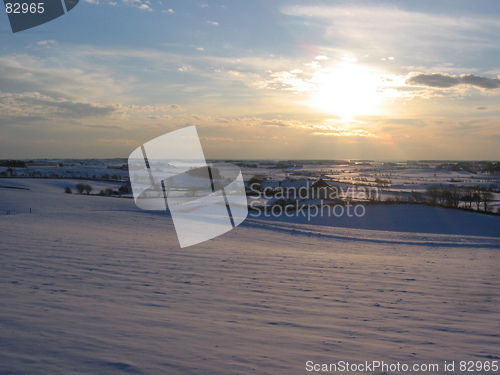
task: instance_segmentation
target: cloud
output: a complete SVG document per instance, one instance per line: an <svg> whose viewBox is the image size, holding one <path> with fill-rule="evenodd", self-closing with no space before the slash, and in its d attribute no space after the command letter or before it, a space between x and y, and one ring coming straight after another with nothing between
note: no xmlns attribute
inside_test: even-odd
<svg viewBox="0 0 500 375"><path fill-rule="evenodd" d="M83 98L106 97L117 97L122 91L124 86L129 80L123 78L116 82L107 68L102 66L97 67L86 61L72 61L71 59L79 60L75 54L71 58L61 57L56 49L53 54L54 58L42 59L30 55L19 54L0 57L0 87L3 92L19 93L30 92L37 92L48 96L79 100Z"/></svg>
<svg viewBox="0 0 500 375"><path fill-rule="evenodd" d="M485 106L478 106L473 109L480 110L486 110L489 108Z"/></svg>
<svg viewBox="0 0 500 375"><path fill-rule="evenodd" d="M139 9L147 9L152 10L147 4L151 4L150 3L150 1L144 1L145 4L143 4L141 0L114 0L116 1L110 0L84 0L85 2L96 5L102 4L106 4L112 6L117 6L122 5L131 6L135 7ZM148 8L141 7L142 5L146 5L147 7Z"/></svg>
<svg viewBox="0 0 500 375"><path fill-rule="evenodd" d="M171 120L172 118L172 116L168 115L149 115L145 117L152 120Z"/></svg>
<svg viewBox="0 0 500 375"><path fill-rule="evenodd" d="M49 46L54 44L57 42L54 40L44 40L36 42L37 45L42 46Z"/></svg>
<svg viewBox="0 0 500 375"><path fill-rule="evenodd" d="M479 76L477 76L472 74L468 74L466 75L462 75L461 78L461 83L471 85L485 89L495 89L500 87L500 79L494 78L495 79Z"/></svg>
<svg viewBox="0 0 500 375"><path fill-rule="evenodd" d="M171 104L167 105L158 105L160 106L144 105L141 106L137 105L133 105L123 106L121 109L124 111L130 111L138 113L155 113L162 112L179 111L183 110L181 106L177 104Z"/></svg>
<svg viewBox="0 0 500 375"><path fill-rule="evenodd" d="M300 69L293 69L289 71L269 72L269 76L264 80L259 82L258 87L263 88L285 90L289 90L297 93L312 92L316 88L316 84L315 84L309 79L305 79L297 76L305 72Z"/></svg>
<svg viewBox="0 0 500 375"><path fill-rule="evenodd" d="M243 76L243 74L237 71L232 70L228 70L227 73L232 76L235 77L239 77Z"/></svg>
<svg viewBox="0 0 500 375"><path fill-rule="evenodd" d="M122 5L134 7L141 10L148 11L154 11L151 7L151 2L147 0L143 2L142 0L118 0L112 1L114 0L84 0L85 2L96 5L103 4L105 4L111 6L120 6ZM170 12L171 8L167 12L171 13Z"/></svg>
<svg viewBox="0 0 500 375"><path fill-rule="evenodd" d="M456 77L445 74L437 73L428 74L422 73L417 73L406 80L406 83L411 85L424 86L434 87L441 88L447 88L456 86L461 83Z"/></svg>
<svg viewBox="0 0 500 375"><path fill-rule="evenodd" d="M122 127L114 125L84 125L89 128L106 129L114 129L118 130L123 129Z"/></svg>
<svg viewBox="0 0 500 375"><path fill-rule="evenodd" d="M423 86L438 88L449 88L461 85L467 85L477 87L483 89L495 89L500 88L500 79L483 77L471 74L465 74L457 76L441 73L412 73L410 77L405 82L410 85Z"/></svg>
<svg viewBox="0 0 500 375"><path fill-rule="evenodd" d="M116 110L116 107L112 105L104 105L93 103L77 101L51 97L37 92L27 92L22 94L0 93L0 112L6 114L22 117L32 117L51 118L55 117L76 119L88 117L99 117L108 116Z"/></svg>
<svg viewBox="0 0 500 375"><path fill-rule="evenodd" d="M317 131L312 133L312 135L319 136L325 136L346 137L363 137L378 138L378 136L363 129L348 129L341 127L337 127L339 128L334 128L330 131Z"/></svg>
<svg viewBox="0 0 500 375"><path fill-rule="evenodd" d="M233 142L234 140L233 138L225 137L219 137L201 136L203 137L199 137L203 140L211 142Z"/></svg>
<svg viewBox="0 0 500 375"><path fill-rule="evenodd" d="M342 51L351 53L355 56L371 56L367 60L394 57L395 51L398 51L398 60L404 63L421 64L427 67L443 61L471 60L474 53L486 49L497 52L500 48L498 41L499 23L494 14L479 15L471 13L457 17L447 12L440 13L422 12L405 9L404 3L396 6L384 5L371 6L367 5L345 5L346 2L324 2L320 4L309 2L297 5L286 3L279 9L301 28L306 27L319 38L312 41L321 55L336 56ZM483 61L484 65L493 62Z"/></svg>
<svg viewBox="0 0 500 375"><path fill-rule="evenodd" d="M341 60L349 63L354 63L358 62L358 59L355 57L345 56L341 58Z"/></svg>
<svg viewBox="0 0 500 375"><path fill-rule="evenodd" d="M268 120L270 121L265 121L261 122L262 127L263 126L282 127L287 127L291 125L285 121L277 120Z"/></svg>
<svg viewBox="0 0 500 375"><path fill-rule="evenodd" d="M152 11L153 10L149 7L150 6L146 4L142 4L137 7L142 10Z"/></svg>

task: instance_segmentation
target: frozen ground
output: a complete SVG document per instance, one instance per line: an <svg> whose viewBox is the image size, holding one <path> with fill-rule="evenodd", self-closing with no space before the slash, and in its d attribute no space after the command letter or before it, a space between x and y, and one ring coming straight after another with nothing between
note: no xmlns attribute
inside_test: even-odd
<svg viewBox="0 0 500 375"><path fill-rule="evenodd" d="M9 184L32 190L0 189L0 374L264 374L283 375L306 374L306 361L317 363L380 361L388 363L439 364L439 373L460 373L444 371L443 361L500 361L500 319L500 218L470 213L422 207L412 212L413 220L388 220L404 214L395 206L376 206L362 225L335 226L252 219L230 232L211 241L180 250L171 220L166 214L138 210L131 199L70 195L61 192L69 180L9 180ZM433 227L431 235L417 228ZM476 219L482 225L471 228ZM16 214L5 215L7 209Z"/></svg>
<svg viewBox="0 0 500 375"><path fill-rule="evenodd" d="M492 174L481 170L486 162L446 163L442 161L426 162L406 162L390 163L377 161L363 162L334 162L304 161L291 164L285 163L280 166L275 162L253 161L233 161L243 165L242 172L246 182L256 175L265 176L269 180L262 185L271 186L296 187L307 186L321 177L343 190L343 197L350 196L356 200L360 197L347 192L358 186L360 190L365 186L378 186L377 193L379 200L410 198L410 192L425 193L428 187L434 184L447 186L470 187L479 186L490 190L494 193L489 205L493 212L500 210L500 178L498 174ZM63 166L57 168L35 167L24 168L14 167L10 173L7 167L0 167L0 174L7 176L13 175L19 177L35 177L62 178L66 181L72 181L66 178L84 178L93 185L98 181L121 181L122 185L128 181L127 159L85 159L79 160L52 159L34 161L57 163ZM468 170L451 170L452 165L459 166ZM376 178L386 182L382 186L376 183ZM0 185L8 180L0 177ZM464 206L466 202L461 202L460 207Z"/></svg>
<svg viewBox="0 0 500 375"><path fill-rule="evenodd" d="M473 236L500 237L500 217L491 215L479 214L474 212L421 205L405 204L388 206L384 205L373 205L361 206L356 204L348 206L339 205L326 207L319 209L313 208L309 212L305 209L287 212L283 215L275 215L270 211L265 213L262 207L249 213L249 218L258 218L268 221L332 227L337 231L341 228L363 229L377 231L374 235L382 239L387 236L387 232L406 232L426 234L445 234ZM331 228L322 228L314 228L324 234Z"/></svg>

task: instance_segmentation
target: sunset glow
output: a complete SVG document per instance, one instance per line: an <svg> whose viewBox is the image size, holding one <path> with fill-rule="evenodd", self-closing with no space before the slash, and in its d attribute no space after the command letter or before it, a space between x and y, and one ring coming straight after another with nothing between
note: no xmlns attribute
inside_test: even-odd
<svg viewBox="0 0 500 375"><path fill-rule="evenodd" d="M365 115L379 114L379 104L384 100L384 95L380 83L380 77L373 74L367 69L352 63L342 63L336 67L319 72L314 76L313 81L318 84L317 90L312 96L312 102L322 111L340 116L345 119L351 119L356 116Z"/></svg>
<svg viewBox="0 0 500 375"><path fill-rule="evenodd" d="M0 158L63 157L124 157L146 140L191 125L198 126L208 158L262 158L479 159L497 159L500 142L500 75L499 62L500 8L496 2L456 2L452 8L440 2L360 2L355 3L300 1L293 4L287 1L190 3L184 2L86 0L66 15L29 31L12 34L8 26L7 14L2 13L0 65Z"/></svg>

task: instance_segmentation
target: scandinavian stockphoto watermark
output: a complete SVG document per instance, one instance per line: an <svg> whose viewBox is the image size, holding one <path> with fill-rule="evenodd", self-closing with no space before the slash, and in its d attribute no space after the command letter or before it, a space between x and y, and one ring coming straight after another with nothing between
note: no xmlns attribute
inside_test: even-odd
<svg viewBox="0 0 500 375"><path fill-rule="evenodd" d="M138 207L145 210L169 210L171 214L181 248L197 244L219 236L242 223L247 216L248 210L244 183L241 171L238 166L229 163L207 164L195 125L162 135L147 142L132 152L128 160L130 180L135 202Z"/></svg>
<svg viewBox="0 0 500 375"><path fill-rule="evenodd" d="M249 199L250 217L290 217L305 218L309 223L313 218L322 217L363 217L366 212L364 203L378 201L380 197L379 188L371 186L351 186L345 189L341 186L331 185L321 179L313 183L307 181L305 185L280 186L263 188L258 184L249 184Z"/></svg>

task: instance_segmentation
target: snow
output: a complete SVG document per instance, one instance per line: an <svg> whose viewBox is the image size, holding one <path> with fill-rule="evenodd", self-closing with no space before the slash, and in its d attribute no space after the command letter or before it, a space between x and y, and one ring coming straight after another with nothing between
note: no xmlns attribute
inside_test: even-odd
<svg viewBox="0 0 500 375"><path fill-rule="evenodd" d="M500 266L499 217L420 206L369 206L363 220L337 222L249 218L245 223L224 235L192 247L180 249L171 218L165 213L138 210L132 199L66 194L62 192L69 180L4 179L0 185L20 186L31 190L0 188L0 333L0 374L274 374L306 374L306 361L317 363L380 361L414 364L438 363L442 374L444 360L500 361L498 345L500 334L499 270ZM94 190L120 186L97 182ZM17 214L4 215L8 208Z"/></svg>
<svg viewBox="0 0 500 375"><path fill-rule="evenodd" d="M424 193L429 186L434 184L453 185L464 187L480 186L484 188L489 188L496 192L490 205L494 213L500 209L500 195L497 188L500 183L499 176L478 171L474 173L463 171L454 171L440 167L444 162L426 162L417 164L409 162L395 163L373 162L367 163L356 163L341 165L330 162L308 162L299 168L291 168L284 170L273 166L269 168L262 164L257 168L247 168L242 171L248 181L252 175L264 175L269 179L262 184L263 188L267 187L276 188L281 185L283 189L290 187L299 188L313 183L320 177L330 184L340 187L344 192L349 192L357 187L361 188L371 186L376 188L382 200L393 198L408 197L412 191ZM385 180L385 184L376 183L377 178ZM470 162L472 170L477 168L474 163Z"/></svg>
<svg viewBox="0 0 500 375"><path fill-rule="evenodd" d="M249 212L249 218L299 224L340 228L349 228L382 231L421 233L447 234L473 236L500 237L500 217L459 210L449 209L419 205L404 204L400 205L371 205L356 208L357 204L352 204L348 206L336 206L324 207L318 210L314 208L309 214L306 210L290 211L283 215L274 215L270 212L266 212L262 209Z"/></svg>

